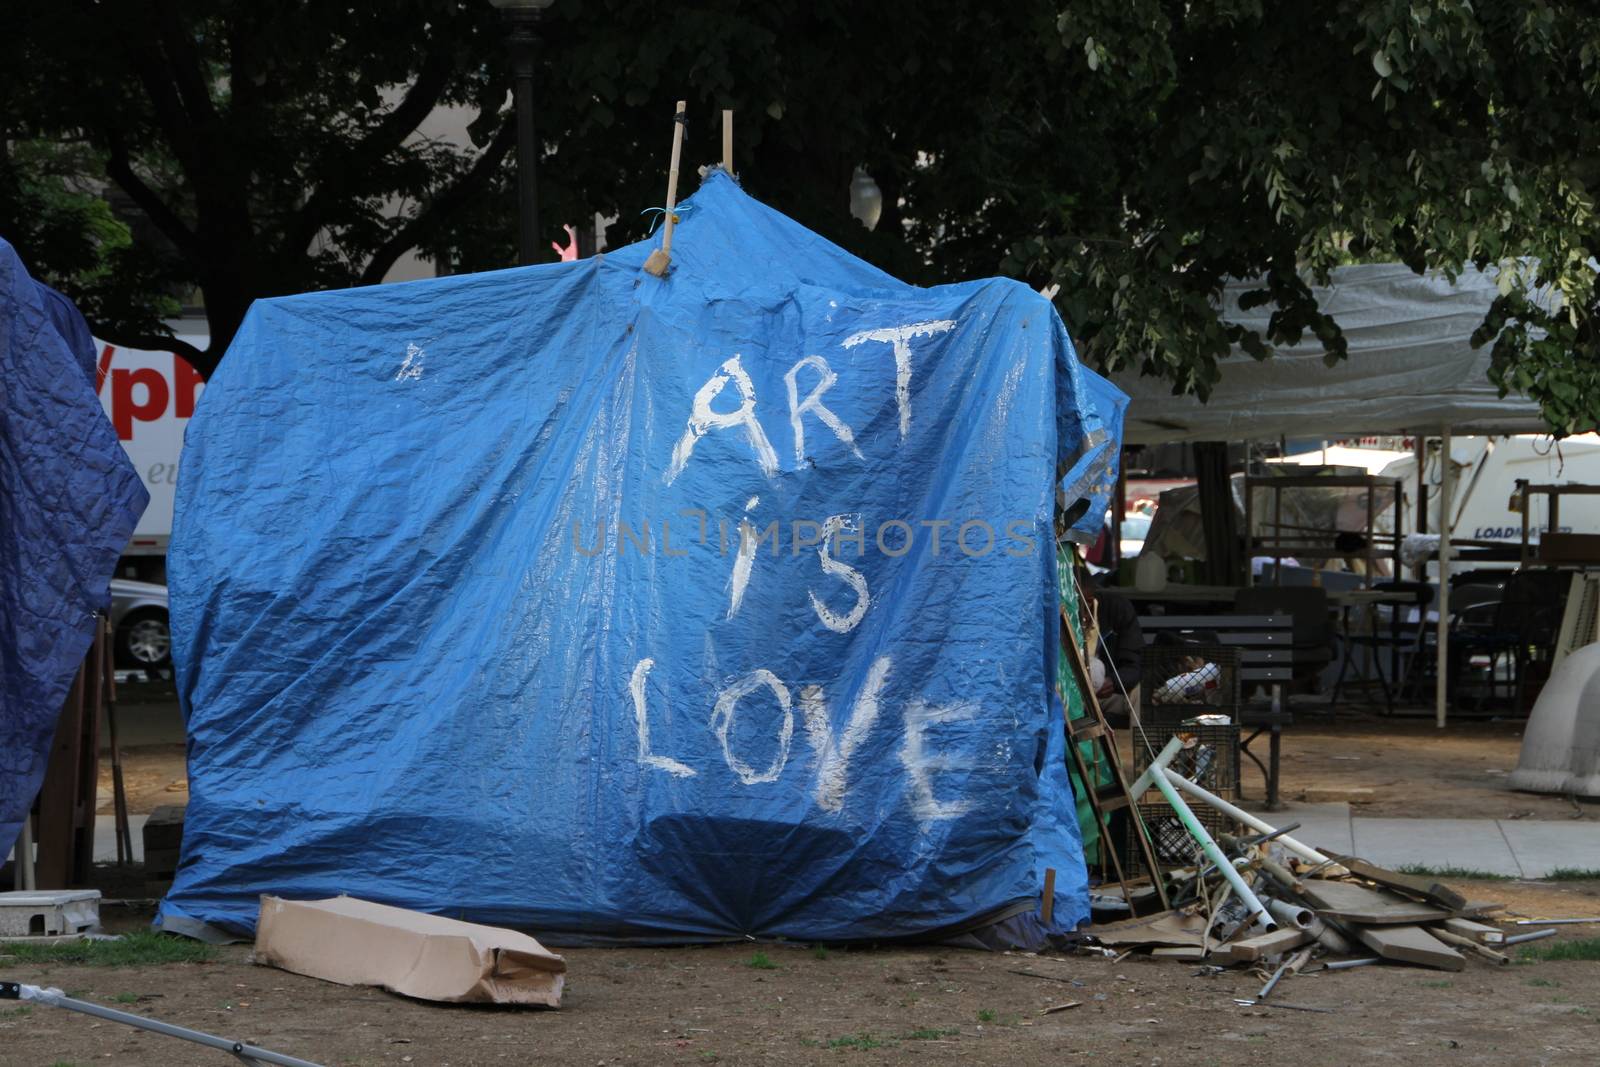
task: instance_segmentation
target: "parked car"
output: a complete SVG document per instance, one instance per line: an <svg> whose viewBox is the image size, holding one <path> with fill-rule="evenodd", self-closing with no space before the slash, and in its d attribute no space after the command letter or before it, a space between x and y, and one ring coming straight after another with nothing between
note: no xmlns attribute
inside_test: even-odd
<svg viewBox="0 0 1600 1067"><path fill-rule="evenodd" d="M1120 529L1120 558L1129 559L1137 557L1143 549L1152 521L1152 515L1138 513L1131 513L1125 516Z"/></svg>
<svg viewBox="0 0 1600 1067"><path fill-rule="evenodd" d="M112 599L111 618L114 634L114 652L117 663L124 667L155 670L167 669L171 662L171 644L168 591L166 586L124 579L112 579L110 586Z"/></svg>

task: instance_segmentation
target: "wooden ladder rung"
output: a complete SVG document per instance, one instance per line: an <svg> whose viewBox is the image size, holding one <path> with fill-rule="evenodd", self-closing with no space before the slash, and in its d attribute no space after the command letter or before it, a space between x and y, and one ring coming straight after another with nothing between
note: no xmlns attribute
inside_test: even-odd
<svg viewBox="0 0 1600 1067"><path fill-rule="evenodd" d="M1081 650L1073 638L1069 620L1064 609L1061 615L1061 645L1072 666L1075 679L1085 697L1086 715L1066 724L1069 754L1101 834L1101 868L1122 886L1125 899L1132 899L1129 879L1112 844L1108 816L1113 812L1135 808L1121 764L1114 733L1108 727L1089 679L1089 673ZM1161 907L1166 910L1170 905L1154 848L1135 809L1128 810L1129 832L1133 835ZM1111 781L1102 786L1096 784L1096 771L1103 765L1110 770ZM1093 759L1086 758L1082 748L1085 743L1094 745Z"/></svg>
<svg viewBox="0 0 1600 1067"><path fill-rule="evenodd" d="M1069 735L1073 741L1078 742L1090 741L1104 736L1107 728L1103 723L1088 716L1069 722Z"/></svg>

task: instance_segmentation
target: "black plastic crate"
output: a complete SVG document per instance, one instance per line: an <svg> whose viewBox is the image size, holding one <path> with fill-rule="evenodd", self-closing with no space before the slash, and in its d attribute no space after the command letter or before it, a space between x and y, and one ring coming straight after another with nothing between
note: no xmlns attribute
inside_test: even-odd
<svg viewBox="0 0 1600 1067"><path fill-rule="evenodd" d="M1141 652L1140 718L1146 722L1175 722L1205 713L1219 713L1236 717L1240 702L1240 649L1212 643L1180 642L1148 645Z"/></svg>
<svg viewBox="0 0 1600 1067"><path fill-rule="evenodd" d="M1145 717L1141 731L1135 732L1133 759L1137 774L1141 774L1174 736L1183 736L1187 743L1166 766L1176 774L1189 779L1222 798L1232 800L1238 797L1240 728L1237 722L1222 724L1201 724L1190 721L1166 723L1151 722ZM1136 807L1154 846L1157 861L1164 867L1191 866L1198 850L1196 842L1158 789L1152 786ZM1213 838L1237 831L1237 822L1209 805L1179 792L1199 822ZM1144 872L1140 854L1130 838L1124 846L1124 869L1130 874Z"/></svg>

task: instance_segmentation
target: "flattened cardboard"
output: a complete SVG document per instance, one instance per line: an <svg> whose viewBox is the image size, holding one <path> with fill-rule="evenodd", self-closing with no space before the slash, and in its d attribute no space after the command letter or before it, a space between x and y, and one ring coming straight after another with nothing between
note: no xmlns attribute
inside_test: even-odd
<svg viewBox="0 0 1600 1067"><path fill-rule="evenodd" d="M255 945L256 961L296 973L347 985L375 985L407 996L436 1001L540 1005L558 1008L564 984L565 960L525 934L345 897L296 902L263 895Z"/></svg>

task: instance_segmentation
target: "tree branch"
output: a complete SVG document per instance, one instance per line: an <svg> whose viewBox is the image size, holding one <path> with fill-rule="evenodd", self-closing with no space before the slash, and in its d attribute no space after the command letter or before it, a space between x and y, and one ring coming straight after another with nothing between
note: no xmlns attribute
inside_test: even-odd
<svg viewBox="0 0 1600 1067"><path fill-rule="evenodd" d="M214 128L217 114L204 71L204 61L196 49L191 32L184 27L171 3L160 3L159 34L163 49L167 52L179 98L192 123L209 132Z"/></svg>
<svg viewBox="0 0 1600 1067"><path fill-rule="evenodd" d="M173 352L181 356L205 377L209 377L209 371L214 368L218 360L210 359L209 350L200 349L194 345L173 336L137 333L123 333L101 325L96 325L94 335L101 340L123 348L161 352Z"/></svg>
<svg viewBox="0 0 1600 1067"><path fill-rule="evenodd" d="M205 264L203 246L196 233L132 169L126 145L119 134L110 131L106 136L111 149L107 163L107 173L134 201L160 230L194 264Z"/></svg>
<svg viewBox="0 0 1600 1067"><path fill-rule="evenodd" d="M463 177L437 195L414 217L405 224L378 249L362 274L359 284L377 284L403 253L418 245L423 238L478 193L489 181L508 153L514 141L514 121L507 115L495 137Z"/></svg>
<svg viewBox="0 0 1600 1067"><path fill-rule="evenodd" d="M286 237L284 248L290 255L300 255L348 201L378 163L405 140L435 108L453 71L451 52L442 45L426 56L416 80L403 98L346 154L330 162L321 175L310 183L315 188Z"/></svg>

